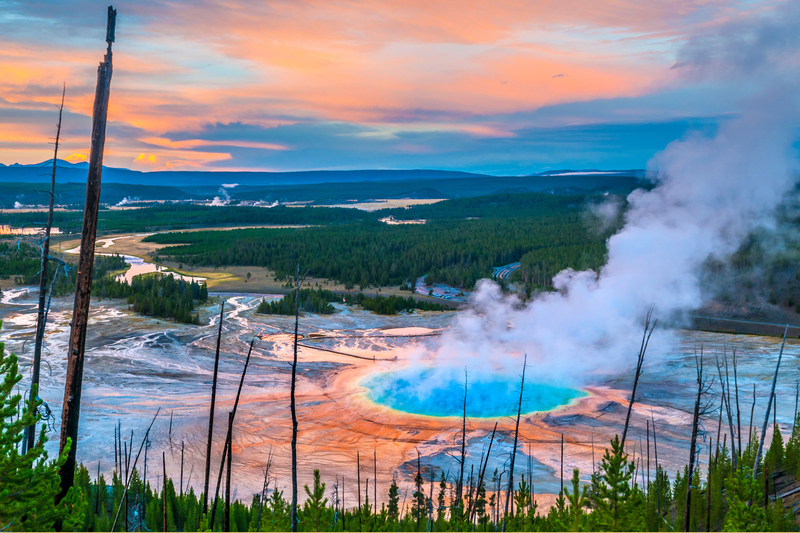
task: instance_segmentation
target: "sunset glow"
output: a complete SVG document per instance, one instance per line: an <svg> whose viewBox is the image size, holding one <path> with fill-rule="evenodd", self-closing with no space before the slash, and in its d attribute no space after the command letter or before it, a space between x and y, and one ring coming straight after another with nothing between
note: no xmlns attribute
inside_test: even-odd
<svg viewBox="0 0 800 533"><path fill-rule="evenodd" d="M723 24L769 16L785 2L659 0L645 3L625 0L542 2L474 2L399 0L384 2L261 2L256 6L243 0L161 4L150 0L120 6L105 163L150 170L181 167L200 169L253 168L292 170L320 168L445 168L513 174L568 167L643 168L651 155L685 133L695 119L712 121L738 111L746 90L688 77L677 60L683 46ZM87 153L96 66L103 53L105 4L91 0L77 9L68 2L11 2L0 17L0 163L35 163L47 159L62 82L67 90L63 146L68 153Z"/></svg>

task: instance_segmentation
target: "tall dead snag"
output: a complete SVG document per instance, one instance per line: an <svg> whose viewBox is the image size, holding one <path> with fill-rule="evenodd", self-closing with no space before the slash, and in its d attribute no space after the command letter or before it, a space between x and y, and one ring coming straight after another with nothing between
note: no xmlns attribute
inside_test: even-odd
<svg viewBox="0 0 800 533"><path fill-rule="evenodd" d="M165 462L165 453L166 452L162 451L163 490L162 493L163 520L163 531L168 532L167 511L168 500L167 495L167 478ZM99 475L98 478L99 481Z"/></svg>
<svg viewBox="0 0 800 533"><path fill-rule="evenodd" d="M183 497L183 484L184 462L184 442L182 439L181 444L181 456L180 479L180 496Z"/></svg>
<svg viewBox="0 0 800 533"><path fill-rule="evenodd" d="M125 505L126 513L125 519L126 527L125 531L128 531L127 524L128 509L127 498L129 484L132 477L132 472L136 469L136 465L147 440L151 429L160 411L160 407L153 418L143 438L137 455L133 463L129 464L130 470L126 472L126 480L123 495L116 512L115 518L110 531L115 531L119 517L123 504ZM132 434L130 451L132 452L133 445Z"/></svg>
<svg viewBox="0 0 800 533"><path fill-rule="evenodd" d="M511 453L508 487L505 505L505 513L507 516L509 509L509 504L511 500L511 495L513 488L515 459L517 450L519 425L521 416L521 406L523 397L525 373L527 361L527 354L524 355L523 370L521 378L520 393L518 404L518 410L516 419L515 434L514 441ZM502 526L502 531L505 531L506 525L506 520L504 515Z"/></svg>
<svg viewBox="0 0 800 533"><path fill-rule="evenodd" d="M297 497L298 493L297 472L297 442L298 424L296 412L296 374L298 355L299 311L299 302L300 288L308 272L308 270L301 280L299 273L300 273L300 266L298 263L296 278L295 298L296 302L295 315L295 325L293 349L293 359L291 375L290 402L290 406L292 421L292 437L291 441L292 463L292 493L291 516L291 528L292 532L297 532Z"/></svg>
<svg viewBox="0 0 800 533"><path fill-rule="evenodd" d="M53 210L54 206L56 166L65 95L65 85L62 91L62 99L59 111L51 177L51 184L48 215L42 246L42 253L40 270L39 297L35 338L31 385L29 398L32 402L37 399L39 382L42 346L45 329L46 305L46 291L48 271L48 259L51 229L53 222ZM25 437L23 441L23 452L34 447L35 433L35 423L25 428ZM36 405L31 402L31 406Z"/></svg>
<svg viewBox="0 0 800 533"><path fill-rule="evenodd" d="M692 428L692 435L690 443L690 453L687 478L687 489L685 501L683 527L683 531L689 531L689 524L691 512L691 495L692 491L691 482L694 472L696 452L697 437L700 417L705 414L710 406L709 404L701 406L702 396L710 390L710 386L704 374L702 349L699 357L695 353L697 370L697 394L694 409Z"/></svg>
<svg viewBox="0 0 800 533"><path fill-rule="evenodd" d="M736 356L736 351L734 348L732 357L733 359L734 383L737 420L737 430L738 444L739 454L743 453L742 441L741 428L741 418L739 398L738 387L738 376Z"/></svg>
<svg viewBox="0 0 800 533"><path fill-rule="evenodd" d="M468 372L465 367L464 376L465 374L464 391L462 422L462 437L461 448L460 471L458 482L456 489L456 503L457 509L461 512L463 489L464 472L466 453L466 410L467 400L468 378Z"/></svg>
<svg viewBox="0 0 800 533"><path fill-rule="evenodd" d="M218 329L218 336L216 346L214 369L212 381L212 387L211 400L209 414L209 426L207 443L205 471L203 501L203 514L208 514L208 498L212 447L215 404L218 375L220 349L223 320L224 306L224 300L221 304Z"/></svg>
<svg viewBox="0 0 800 533"><path fill-rule="evenodd" d="M230 451L227 456L226 486L225 493L225 499L224 520L223 531L231 531L230 526L230 508L231 486L232 453L232 434L234 419L234 413L230 411L229 415L228 432L228 436L227 440Z"/></svg>
<svg viewBox="0 0 800 533"><path fill-rule="evenodd" d="M226 457L229 458L232 450L232 429L239 402L243 384L251 356L253 347L255 340L255 336L251 341L238 388L233 408L230 414L229 426L226 435L222 458L220 462L219 473L213 500L212 499L211 519L209 524L214 524L220 488L223 472L226 462Z"/></svg>
<svg viewBox="0 0 800 533"><path fill-rule="evenodd" d="M794 435L794 431L796 423L798 411L798 402L800 399L800 381L796 381L796 387L795 406L793 419L792 424L792 430L790 434L792 436Z"/></svg>
<svg viewBox="0 0 800 533"><path fill-rule="evenodd" d="M770 394L768 398L767 407L763 425L753 469L753 477L757 476L760 463L762 456L765 437L769 421L770 412L775 394L777 379L782 357L789 326L787 323L785 330L781 347L774 375Z"/></svg>
<svg viewBox="0 0 800 533"><path fill-rule="evenodd" d="M654 306L651 306L647 313L645 321L643 335L639 353L637 359L637 363L634 381L622 436L621 441L621 448L624 449L625 442L632 412L632 408L634 401L639 379L642 373L642 368L645 355L649 342L651 336L657 324L658 320L652 321Z"/></svg>
<svg viewBox="0 0 800 533"><path fill-rule="evenodd" d="M76 467L76 458L86 335L89 311L98 213L100 197L103 154L112 68L112 55L111 46L115 39L115 28L116 10L108 6L106 39L107 51L103 62L99 64L93 114L93 122L86 197L77 275L77 281L67 358L67 370L63 403L59 453L69 446L67 458L60 470L60 492L57 499L61 500L73 484Z"/></svg>
<svg viewBox="0 0 800 533"><path fill-rule="evenodd" d="M360 453L361 452L357 451L357 481L358 509L357 509L359 521L359 531L363 531L361 517L361 495L360 472Z"/></svg>
<svg viewBox="0 0 800 533"><path fill-rule="evenodd" d="M722 393L723 401L727 415L729 428L731 435L731 454L732 466L735 471L738 467L738 456L736 448L736 442L735 427L733 423L732 412L730 404L730 392L726 388L726 379L722 376L721 367L718 357L716 362L718 370Z"/></svg>
<svg viewBox="0 0 800 533"><path fill-rule="evenodd" d="M707 502L706 515L706 531L709 532L711 531L711 477L709 474L707 477L707 493L706 498ZM709 454L708 461L709 469L712 462L713 438L710 438L709 447Z"/></svg>
<svg viewBox="0 0 800 533"><path fill-rule="evenodd" d="M375 514L377 514L377 507L378 503L377 498L377 461L376 450L374 447L373 454L373 476L374 474L373 483L373 490L374 494L373 507Z"/></svg>
<svg viewBox="0 0 800 533"><path fill-rule="evenodd" d="M483 481L486 469L488 465L490 455L492 446L495 436L498 423L496 422L491 436L490 441L486 455L485 461L484 461L479 473L478 484L477 484L479 492L483 485ZM470 524L472 521L477 509L477 505L472 505L469 511L469 516ZM529 473L530 471L530 464L529 466ZM476 502L477 504L477 497Z"/></svg>
<svg viewBox="0 0 800 533"><path fill-rule="evenodd" d="M658 458L657 451L657 433L654 419L651 412L651 419L653 431L654 453L655 466L656 476L657 510L658 516L661 517L660 485L661 475L660 475Z"/></svg>
<svg viewBox="0 0 800 533"><path fill-rule="evenodd" d="M753 425L754 414L754 410L756 403L756 386L754 382L753 384L753 402L751 406L751 410L749 428L749 432L752 436L754 426ZM748 441L749 443L750 438L749 436Z"/></svg>

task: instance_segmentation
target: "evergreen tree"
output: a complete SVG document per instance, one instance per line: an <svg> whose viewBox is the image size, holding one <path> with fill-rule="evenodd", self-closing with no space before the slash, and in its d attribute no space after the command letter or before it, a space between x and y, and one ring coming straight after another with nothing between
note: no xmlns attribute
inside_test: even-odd
<svg viewBox="0 0 800 533"><path fill-rule="evenodd" d="M736 532L751 531L764 531L767 525L765 509L757 503L763 501L763 495L759 481L752 476L752 471L749 467L745 466L736 471L734 475L729 479L727 486L727 497L729 509L724 524L724 531Z"/></svg>
<svg viewBox="0 0 800 533"><path fill-rule="evenodd" d="M589 502L587 495L588 488L585 485L581 490L580 483L579 471L577 468L573 470L573 476L571 480L572 486L572 492L567 494L567 499L569 503L569 519L571 531L583 531L585 526L586 514L584 508L588 506Z"/></svg>
<svg viewBox="0 0 800 533"><path fill-rule="evenodd" d="M313 521L314 527L314 531L319 531L320 519L329 500L324 497L325 489L325 483L321 483L320 469L315 469L313 473L313 492L306 484L304 487L307 497L304 507L304 519Z"/></svg>
<svg viewBox="0 0 800 533"><path fill-rule="evenodd" d="M22 378L18 368L17 358L13 353L6 354L4 343L0 343L0 529L38 531L51 530L55 522L66 517L70 520L65 527L71 527L74 523L83 521L84 515L80 495L74 490L62 501L62 505L56 506L55 499L60 489L60 479L58 472L66 458L69 446L65 447L63 454L50 462L45 448L47 438L44 424L34 445L23 455L19 448L25 427L39 423L38 407L43 403L37 396L22 407L22 396L12 391Z"/></svg>
<svg viewBox="0 0 800 533"><path fill-rule="evenodd" d="M640 491L631 487L630 483L634 472L634 464L629 462L618 437L617 435L611 442L611 451L606 449L600 465L600 470L592 479L591 501L595 509L593 516L598 529L609 531L623 531L638 530L644 527L643 516L636 514L638 505L644 502L635 494Z"/></svg>
<svg viewBox="0 0 800 533"><path fill-rule="evenodd" d="M399 515L399 491L398 486L394 477L388 493L389 501L387 509L388 517L391 522L397 522Z"/></svg>

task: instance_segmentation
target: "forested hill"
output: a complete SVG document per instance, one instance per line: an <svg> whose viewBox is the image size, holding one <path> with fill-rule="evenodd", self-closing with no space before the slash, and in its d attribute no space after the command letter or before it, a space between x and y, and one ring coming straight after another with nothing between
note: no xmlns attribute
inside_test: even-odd
<svg viewBox="0 0 800 533"><path fill-rule="evenodd" d="M160 249L159 256L194 266L246 265L267 267L277 272L279 279L291 275L299 261L316 276L337 280L349 287L387 286L413 282L420 276L427 275L428 282L440 282L459 287L472 288L477 280L490 276L493 267L520 261L526 254L535 253L534 259L526 262L529 271L555 273L565 268L597 268L605 262L605 235L588 229L584 218L587 197L527 194L523 195L497 195L475 199L454 200L394 212L400 218L427 218L425 225L387 225L369 217L343 224L295 229L246 229L242 230L160 234L147 237L146 241L164 244L181 244Z"/></svg>

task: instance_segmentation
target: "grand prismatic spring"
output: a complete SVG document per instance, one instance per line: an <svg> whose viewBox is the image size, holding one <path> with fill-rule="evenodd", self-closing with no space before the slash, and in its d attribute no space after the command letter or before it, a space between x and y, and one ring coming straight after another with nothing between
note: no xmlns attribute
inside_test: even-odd
<svg viewBox="0 0 800 533"><path fill-rule="evenodd" d="M377 457L378 499L382 501L393 476L397 476L402 494L411 490L418 452L426 479L431 473L454 472L458 466L451 455L459 453L463 401L464 367L439 368L418 356L451 323L455 313L421 313L384 317L338 304L335 315L304 315L300 323L300 364L298 368L299 470L301 483L309 483L312 470L319 467L324 477L344 478L345 501L355 502L356 451L362 452L362 478L372 477L372 456ZM209 399L219 306L213 304L202 312L206 326L184 326L135 315L122 304L106 299L93 305L84 381L87 385L81 421L79 460L109 474L113 426L119 421L125 439L140 437L157 407L163 408L150 437L153 449L168 449L167 474L178 477L181 441L185 447L184 482L201 491ZM264 464L272 451L278 488L287 489L290 465L289 454L290 424L288 403L293 317L255 315L254 310L261 296L227 294L217 401L221 413L231 408L250 339L257 336L251 368L245 381L234 438L234 495L246 499L261 488ZM533 480L540 505L551 504L560 484L560 441L564 437L566 477L577 466L586 480L607 442L623 425L632 379L631 372L588 376L579 387L537 382L535 365L528 369L517 461ZM682 331L674 353L648 362L641 380L630 433L631 452L644 441L646 420L654 421L658 430L659 459L669 471L685 464L685 443L690 433L695 348L702 345L708 354L736 347L739 354L739 383L743 391L769 383L781 339ZM488 469L505 470L511 450L519 375L475 373L468 378L467 468L478 465L496 421L500 423ZM60 412L71 299L54 299L49 328L42 395L54 413ZM5 291L0 314L3 339L25 365L32 351L25 343L35 324L35 292L23 289ZM793 412L794 385L783 379L777 395L777 420L787 430ZM450 377L429 390L413 390L433 371ZM790 338L783 357L793 362L800 354L800 343ZM223 443L224 427L218 423L215 433ZM58 440L49 441L52 454ZM154 482L158 472L146 473Z"/></svg>

